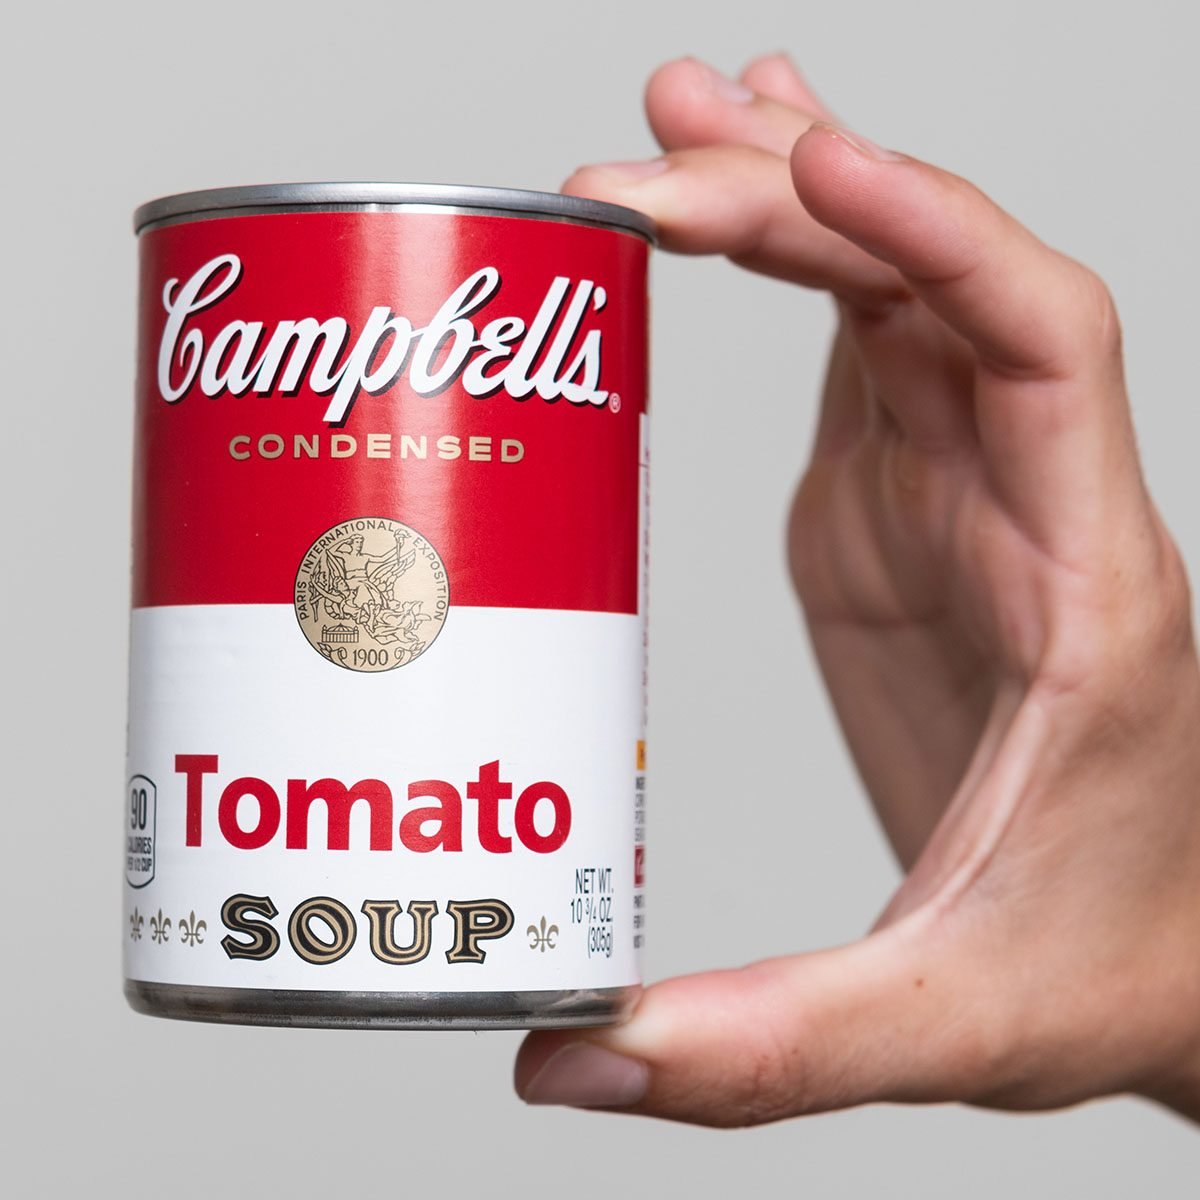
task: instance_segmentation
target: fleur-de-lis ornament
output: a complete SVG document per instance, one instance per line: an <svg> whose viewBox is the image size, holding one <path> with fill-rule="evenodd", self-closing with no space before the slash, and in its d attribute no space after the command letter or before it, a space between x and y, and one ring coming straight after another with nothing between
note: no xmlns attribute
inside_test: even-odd
<svg viewBox="0 0 1200 1200"><path fill-rule="evenodd" d="M137 941L141 939L145 920L136 906L130 917L130 923L131 929L130 934L131 940Z"/></svg>
<svg viewBox="0 0 1200 1200"><path fill-rule="evenodd" d="M169 932L172 921L164 916L160 908L155 916L151 918L152 941L162 944L169 940Z"/></svg>
<svg viewBox="0 0 1200 1200"><path fill-rule="evenodd" d="M178 924L181 941L186 945L193 947L204 943L204 934L207 928L207 923L203 920L197 920L194 911L190 911L187 918L180 918Z"/></svg>
<svg viewBox="0 0 1200 1200"><path fill-rule="evenodd" d="M540 925L529 925L526 932L530 939L530 948L542 953L556 948L559 927L555 924L547 925L547 918L543 915L540 920Z"/></svg>

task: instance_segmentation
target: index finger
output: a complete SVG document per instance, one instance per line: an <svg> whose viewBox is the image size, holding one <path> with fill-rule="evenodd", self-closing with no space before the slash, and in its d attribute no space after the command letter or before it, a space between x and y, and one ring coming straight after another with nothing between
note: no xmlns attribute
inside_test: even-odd
<svg viewBox="0 0 1200 1200"><path fill-rule="evenodd" d="M1090 270L1047 246L967 181L927 164L883 150L843 130L819 123L797 141L791 156L793 183L806 209L818 222L899 271L912 294L973 345L978 361L973 416L992 484L1037 543L1065 561L1088 558L1097 538L1111 538L1129 514L1128 497L1142 485L1124 383L1118 320L1106 288Z"/></svg>
<svg viewBox="0 0 1200 1200"><path fill-rule="evenodd" d="M1093 272L1049 247L966 180L919 161L880 148L838 127L818 122L795 142L791 160L793 181L803 205L816 220L900 271L917 295L949 325L971 341L983 363L1001 373L1026 378L1062 379L1075 377L1102 358L1111 366L1118 324L1106 291Z"/></svg>

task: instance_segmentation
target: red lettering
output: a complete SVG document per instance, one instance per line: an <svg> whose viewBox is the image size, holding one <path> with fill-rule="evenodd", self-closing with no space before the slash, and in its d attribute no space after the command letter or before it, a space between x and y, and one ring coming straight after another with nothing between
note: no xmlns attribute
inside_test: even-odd
<svg viewBox="0 0 1200 1200"><path fill-rule="evenodd" d="M312 782L294 777L286 781L286 849L309 849L309 820L313 803L322 802L326 812L324 847L332 851L349 850L352 809L361 800L368 804L371 851L393 850L394 798L388 783L370 777L348 786L336 778L322 777ZM463 794L447 780L423 779L407 785L408 802L433 801L408 810L399 820L398 845L415 853L463 851ZM217 816L220 833L229 845L244 850L258 849L273 841L285 819L279 794L268 782L249 775L230 781L220 793ZM513 831L521 846L537 854L550 854L566 844L572 825L572 807L567 792L556 783L541 780L522 789L512 811ZM513 799L514 785L502 778L499 758L481 765L474 780L465 784L465 796L477 803L477 830L480 849L495 855L513 851L513 837L501 832L501 802ZM175 771L185 776L185 845L199 847L202 842L203 792L204 776L218 772L218 755L176 755ZM539 831L535 819L545 800L553 811L553 824L545 834ZM245 828L238 816L248 797L257 808L254 824Z"/></svg>
<svg viewBox="0 0 1200 1200"><path fill-rule="evenodd" d="M264 781L253 777L243 777L233 781L223 790L218 807L218 822L222 834L229 844L240 849L258 849L268 843L275 835L280 825L281 813L279 798L273 788ZM252 796L258 804L259 816L257 825L251 830L243 830L238 823L239 801L246 796Z"/></svg>
<svg viewBox="0 0 1200 1200"><path fill-rule="evenodd" d="M467 797L478 802L478 834L481 846L491 853L511 853L512 839L499 833L499 800L512 798L513 792L511 784L499 779L499 759L480 766L477 780L468 784L466 791Z"/></svg>
<svg viewBox="0 0 1200 1200"><path fill-rule="evenodd" d="M566 841L571 825L571 809L567 793L559 785L543 780L530 786L521 792L517 802L514 819L516 833L523 845L534 852L544 854L558 850ZM537 830L534 819L538 803L543 800L550 800L554 810L554 824L550 832L543 836Z"/></svg>
<svg viewBox="0 0 1200 1200"><path fill-rule="evenodd" d="M186 799L185 844L189 846L200 846L202 839L202 791L204 774L215 773L218 769L218 755L177 755L175 759L175 771L186 775Z"/></svg>
<svg viewBox="0 0 1200 1200"><path fill-rule="evenodd" d="M378 779L360 780L349 788L336 779L322 778L311 784L301 779L289 779L287 785L286 847L290 849L305 849L308 844L308 817L311 806L315 800L324 801L327 811L327 847L331 850L348 850L351 809L358 800L366 800L370 810L370 849L375 850L390 850L392 846L392 827L393 797L389 787Z"/></svg>
<svg viewBox="0 0 1200 1200"><path fill-rule="evenodd" d="M446 851L462 851L462 799L456 788L446 782L437 780L421 780L408 785L408 797L410 801L420 798L433 797L439 805L423 807L406 812L400 823L399 834L401 843L409 850L424 853L440 848ZM437 834L423 833L423 824L437 820L439 827Z"/></svg>

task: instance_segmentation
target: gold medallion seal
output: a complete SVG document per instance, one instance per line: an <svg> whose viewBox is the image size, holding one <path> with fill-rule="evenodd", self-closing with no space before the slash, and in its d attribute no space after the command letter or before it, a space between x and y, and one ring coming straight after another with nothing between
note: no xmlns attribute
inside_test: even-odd
<svg viewBox="0 0 1200 1200"><path fill-rule="evenodd" d="M427 650L443 629L450 599L446 568L435 548L425 537L407 525L387 518L365 517L344 521L321 534L304 553L294 582L294 608L300 628L313 648L335 665L361 672L381 672L408 664Z"/></svg>

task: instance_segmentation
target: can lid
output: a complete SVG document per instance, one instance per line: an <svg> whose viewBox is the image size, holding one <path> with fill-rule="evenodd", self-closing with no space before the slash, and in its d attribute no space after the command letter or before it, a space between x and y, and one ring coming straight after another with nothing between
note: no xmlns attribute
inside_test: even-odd
<svg viewBox="0 0 1200 1200"><path fill-rule="evenodd" d="M367 211L397 207L429 207L490 212L499 215L523 216L618 229L635 234L655 244L658 237L654 220L631 208L600 201L540 191L465 185L371 182L310 182L227 187L176 194L156 199L136 208L133 228L138 234L151 225L266 211Z"/></svg>

